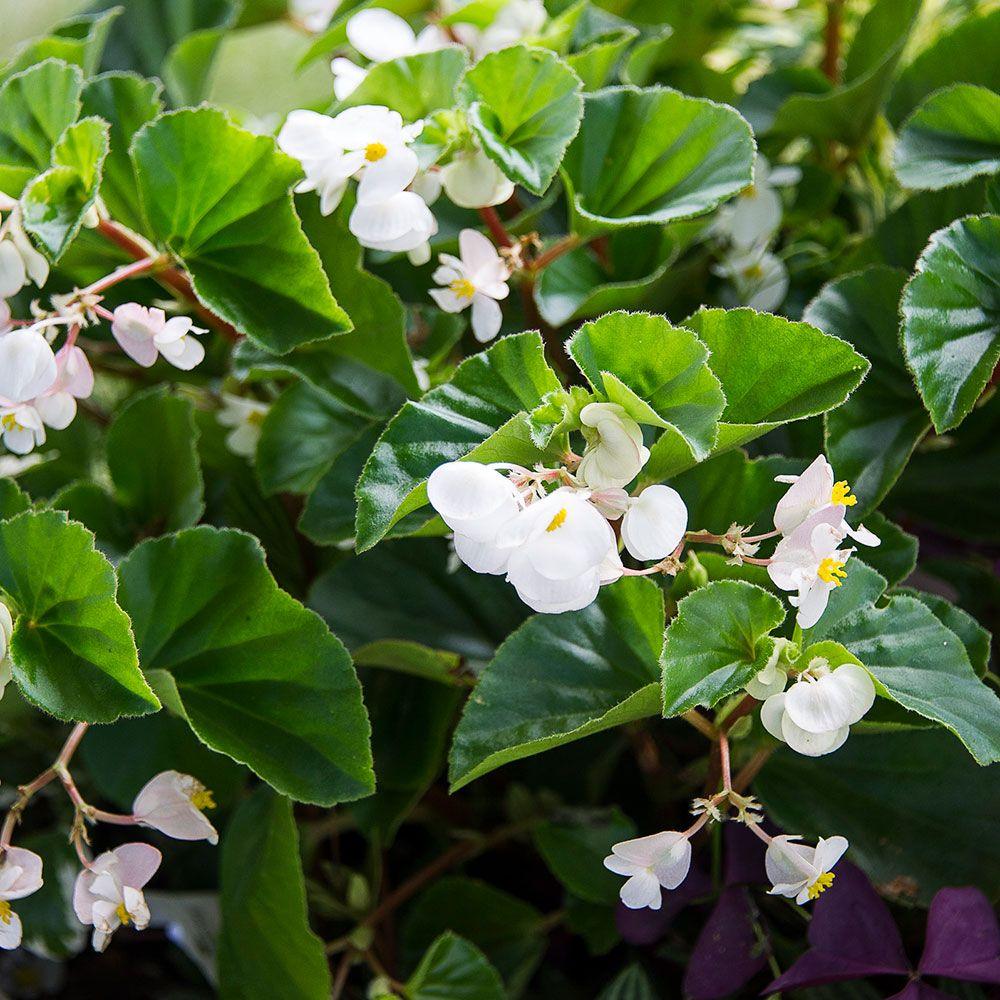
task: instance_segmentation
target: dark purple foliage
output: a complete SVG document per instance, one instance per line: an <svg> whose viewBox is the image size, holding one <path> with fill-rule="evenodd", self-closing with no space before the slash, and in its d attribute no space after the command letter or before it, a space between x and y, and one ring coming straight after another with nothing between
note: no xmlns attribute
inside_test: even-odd
<svg viewBox="0 0 1000 1000"><path fill-rule="evenodd" d="M1000 927L995 913L988 899L976 888L942 888L932 901L928 917L925 946L919 967L920 973L976 982L1000 984Z"/></svg>

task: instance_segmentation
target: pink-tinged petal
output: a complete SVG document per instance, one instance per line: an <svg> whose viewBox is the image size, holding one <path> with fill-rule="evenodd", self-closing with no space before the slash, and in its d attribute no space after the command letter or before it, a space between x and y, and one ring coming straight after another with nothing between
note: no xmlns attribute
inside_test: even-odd
<svg viewBox="0 0 1000 1000"><path fill-rule="evenodd" d="M95 381L94 373L85 353L81 348L74 346L68 349L65 345L56 355L57 366L61 366L60 382L64 391L68 392L77 399L88 398L93 392Z"/></svg>
<svg viewBox="0 0 1000 1000"><path fill-rule="evenodd" d="M466 228L461 231L459 237L459 248L462 261L468 272L473 274L495 268L498 262L502 263L494 245L486 236L474 229Z"/></svg>
<svg viewBox="0 0 1000 1000"><path fill-rule="evenodd" d="M58 373L55 356L45 337L37 330L30 328L11 331L0 337L0 397L15 403L27 402L50 389L57 379Z"/></svg>
<svg viewBox="0 0 1000 1000"><path fill-rule="evenodd" d="M493 299L477 293L472 300L472 328L475 339L481 343L486 343L495 338L499 332L502 324L502 311L497 302Z"/></svg>
<svg viewBox="0 0 1000 1000"><path fill-rule="evenodd" d="M173 366L181 370L192 370L204 359L205 353L204 345L193 336L186 336L179 340L159 345L160 354Z"/></svg>
<svg viewBox="0 0 1000 1000"><path fill-rule="evenodd" d="M58 392L38 398L35 402L35 406L44 424L53 429L60 430L64 429L71 424L76 415L77 409L76 399L68 392Z"/></svg>
<svg viewBox="0 0 1000 1000"><path fill-rule="evenodd" d="M112 852L119 861L118 874L123 884L137 889L142 889L159 868L162 858L161 852L148 844L137 842L121 845Z"/></svg>
<svg viewBox="0 0 1000 1000"><path fill-rule="evenodd" d="M175 316L165 322L161 329L157 331L154 338L158 347L162 349L163 345L178 342L193 330L193 321L188 316Z"/></svg>
<svg viewBox="0 0 1000 1000"><path fill-rule="evenodd" d="M629 877L636 873L637 867L634 863L624 858L614 854L612 854L604 858L603 864L606 869L616 874Z"/></svg>
<svg viewBox="0 0 1000 1000"><path fill-rule="evenodd" d="M688 841L678 831L662 831L657 833L617 843L612 848L612 853L639 867L652 867L661 858L671 852L680 841Z"/></svg>
<svg viewBox="0 0 1000 1000"><path fill-rule="evenodd" d="M15 912L11 911L5 918L0 918L0 948L7 950L12 950L20 947L23 932L21 920Z"/></svg>
<svg viewBox="0 0 1000 1000"><path fill-rule="evenodd" d="M638 909L647 907L654 910L660 909L662 902L662 894L660 885L655 875L648 871L642 871L629 878L620 889L620 899L625 906L631 909Z"/></svg>
<svg viewBox="0 0 1000 1000"><path fill-rule="evenodd" d="M23 848L10 847L5 850L0 868L17 870L17 877L5 887L0 895L0 899L14 900L26 897L41 888L43 884L43 865L42 858L34 852Z"/></svg>
<svg viewBox="0 0 1000 1000"><path fill-rule="evenodd" d="M93 907L95 900L91 890L96 875L91 871L84 869L79 872L74 885L73 900L73 906L76 916L83 924L88 925L93 924Z"/></svg>

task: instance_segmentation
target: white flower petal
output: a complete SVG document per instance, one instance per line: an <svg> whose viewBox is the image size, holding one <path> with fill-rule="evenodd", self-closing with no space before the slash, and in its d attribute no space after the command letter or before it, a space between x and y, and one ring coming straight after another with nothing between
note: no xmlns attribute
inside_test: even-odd
<svg viewBox="0 0 1000 1000"><path fill-rule="evenodd" d="M481 343L486 343L495 338L499 332L502 324L502 310L498 303L493 299L481 294L476 294L472 300L472 329L476 340Z"/></svg>
<svg viewBox="0 0 1000 1000"><path fill-rule="evenodd" d="M829 754L840 748L846 740L849 734L848 726L822 733L812 733L798 727L790 718L786 712L782 718L782 734L784 739L792 749L801 754L814 757Z"/></svg>
<svg viewBox="0 0 1000 1000"><path fill-rule="evenodd" d="M478 149L468 153L460 153L448 164L441 169L441 182L447 196L452 202L460 207L476 209L504 203L513 195L515 186L483 152Z"/></svg>
<svg viewBox="0 0 1000 1000"><path fill-rule="evenodd" d="M796 478L792 485L776 505L774 516L774 526L785 535L789 535L796 528L813 512L830 503L834 479L833 471L829 463L823 455L819 455L800 476Z"/></svg>
<svg viewBox="0 0 1000 1000"><path fill-rule="evenodd" d="M874 703L876 692L871 675L864 668L852 663L846 663L838 667L824 679L837 686L847 699L849 704L844 724L851 725L859 721L871 708Z"/></svg>
<svg viewBox="0 0 1000 1000"><path fill-rule="evenodd" d="M13 330L0 338L0 396L13 403L26 402L43 393L53 385L58 374L55 356L45 337L35 328Z"/></svg>
<svg viewBox="0 0 1000 1000"><path fill-rule="evenodd" d="M665 485L653 485L645 489L632 502L622 519L621 536L626 548L634 558L644 561L659 560L673 552L687 530L688 513L685 503L677 491Z"/></svg>
<svg viewBox="0 0 1000 1000"><path fill-rule="evenodd" d="M814 864L820 873L828 872L837 864L849 847L848 841L845 837L837 835L829 838L820 838L815 851Z"/></svg>
<svg viewBox="0 0 1000 1000"><path fill-rule="evenodd" d="M620 899L625 906L631 909L649 908L655 910L659 910L662 904L662 895L660 885L655 875L649 871L640 871L627 880L620 890Z"/></svg>
<svg viewBox="0 0 1000 1000"><path fill-rule="evenodd" d="M491 541L478 541L466 535L456 533L454 537L455 552L463 563L475 572L494 575L501 575L506 573L512 550L498 546Z"/></svg>
<svg viewBox="0 0 1000 1000"><path fill-rule="evenodd" d="M761 722L766 731L775 738L784 743L785 739L782 731L782 722L785 712L785 694L779 692L768 697L761 706L760 715Z"/></svg>
<svg viewBox="0 0 1000 1000"><path fill-rule="evenodd" d="M359 12L349 19L346 26L346 34L351 45L362 55L375 62L385 62L416 52L416 36L407 22L397 15L385 9L374 7Z"/></svg>
<svg viewBox="0 0 1000 1000"><path fill-rule="evenodd" d="M7 298L16 295L27 282L27 275L23 260L12 240L0 240L0 298Z"/></svg>
<svg viewBox="0 0 1000 1000"><path fill-rule="evenodd" d="M374 205L382 203L403 191L415 177L419 166L417 155L409 147L402 146L389 150L381 159L367 164L361 176L357 191L358 205Z"/></svg>

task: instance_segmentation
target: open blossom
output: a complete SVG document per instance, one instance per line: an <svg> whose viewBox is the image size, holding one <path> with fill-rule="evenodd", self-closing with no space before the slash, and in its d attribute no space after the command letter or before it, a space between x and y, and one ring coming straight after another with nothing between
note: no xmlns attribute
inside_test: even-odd
<svg viewBox="0 0 1000 1000"><path fill-rule="evenodd" d="M445 32L435 25L428 25L417 35L405 20L392 12L378 7L371 7L358 12L347 21L346 30L348 41L359 53L373 63L382 63L403 57L433 51L452 44ZM367 74L367 70L347 58L337 57L330 63L334 77L334 92L338 100L343 100L356 90Z"/></svg>
<svg viewBox="0 0 1000 1000"><path fill-rule="evenodd" d="M672 890L680 886L688 874L691 862L691 847L689 839L681 832L665 831L659 833L615 844L610 855L604 859L604 866L616 874L629 877L620 890L620 897L625 906L631 909L649 908L658 911L662 904L662 888Z"/></svg>
<svg viewBox="0 0 1000 1000"><path fill-rule="evenodd" d="M782 204L777 188L794 184L801 178L801 172L798 167L782 165L772 168L764 156L758 155L754 164L753 183L738 196L720 209L713 231L740 249L745 251L767 243L780 227L782 216Z"/></svg>
<svg viewBox="0 0 1000 1000"><path fill-rule="evenodd" d="M461 22L452 25L456 37L471 50L476 58L517 43L539 33L545 25L548 16L542 0L508 0L500 8L490 24L482 30L469 23ZM467 0L446 0L442 5L444 13L449 14L461 10Z"/></svg>
<svg viewBox="0 0 1000 1000"><path fill-rule="evenodd" d="M226 445L232 453L245 457L251 457L255 455L264 419L270 408L268 404L252 399L224 393L222 407L217 414L216 418L220 424L231 429L226 438Z"/></svg>
<svg viewBox="0 0 1000 1000"><path fill-rule="evenodd" d="M876 692L871 676L864 668L852 663L846 663L832 669L824 658L816 657L788 690L770 695L761 707L761 722L769 733L803 755L820 756L833 752L846 741L850 726L860 720L872 708Z"/></svg>
<svg viewBox="0 0 1000 1000"><path fill-rule="evenodd" d="M765 855L765 869L772 886L768 893L792 898L800 905L815 899L834 883L835 874L832 870L848 848L848 841L842 836L820 838L815 848L798 842L800 836L780 835L772 838Z"/></svg>
<svg viewBox="0 0 1000 1000"><path fill-rule="evenodd" d="M810 628L818 622L826 608L831 592L840 586L847 575L845 565L854 550L837 548L845 535L842 510L834 505L820 509L812 514L776 546L767 571L771 579L780 589L795 593L788 602L798 608L797 621L802 628Z"/></svg>
<svg viewBox="0 0 1000 1000"><path fill-rule="evenodd" d="M0 299L7 298L16 294L30 281L40 288L45 284L49 273L49 265L44 256L35 249L23 227L20 206L16 200L0 191Z"/></svg>
<svg viewBox="0 0 1000 1000"><path fill-rule="evenodd" d="M510 275L508 265L496 250L490 240L474 229L462 229L459 238L460 258L445 253L440 255L441 266L434 272L433 280L444 287L430 290L431 297L445 312L456 313L472 306L472 329L477 340L484 343L494 338L500 330L503 315L498 301L506 298L510 292L506 282Z"/></svg>
<svg viewBox="0 0 1000 1000"><path fill-rule="evenodd" d="M26 454L46 441L43 418L34 404L35 399L49 391L56 383L58 372L55 356L46 338L35 327L10 331L0 336L0 434L6 449L20 455Z"/></svg>
<svg viewBox="0 0 1000 1000"><path fill-rule="evenodd" d="M215 845L218 841L218 834L211 822L205 817L203 810L215 807L211 791L194 777L171 770L156 775L140 790L133 803L132 812L141 824L155 829L171 837L182 840L206 840Z"/></svg>
<svg viewBox="0 0 1000 1000"><path fill-rule="evenodd" d="M13 619L9 609L6 605L0 602L0 699L7 685L11 679L13 665L10 656L10 643L13 632Z"/></svg>
<svg viewBox="0 0 1000 1000"><path fill-rule="evenodd" d="M650 453L643 443L642 432L638 423L617 403L588 403L580 412L582 429L587 445L576 474L580 480L593 489L601 490L613 487L623 487L633 480L648 460Z"/></svg>
<svg viewBox="0 0 1000 1000"><path fill-rule="evenodd" d="M10 901L23 898L37 891L43 885L42 870L42 859L32 851L15 847L8 847L4 850L0 867L0 948L11 950L20 946L22 935L22 925L19 917L11 908Z"/></svg>
<svg viewBox="0 0 1000 1000"><path fill-rule="evenodd" d="M119 345L135 362L144 367L151 367L160 355L172 365L183 370L193 369L204 359L205 349L196 337L206 331L193 325L193 321L187 316L176 316L168 320L163 310L158 308L148 308L133 302L119 306L115 309L112 325L112 333Z"/></svg>
<svg viewBox="0 0 1000 1000"><path fill-rule="evenodd" d="M687 529L688 515L686 505L678 492L672 488L664 485L652 485L643 490L637 497L632 498L622 520L621 536L627 550L636 559L644 561L663 559L674 551L683 538Z"/></svg>
<svg viewBox="0 0 1000 1000"><path fill-rule="evenodd" d="M788 293L789 277L787 269L779 257L761 245L749 248L732 247L718 264L711 267L714 273L729 280L739 303L760 311L771 312L779 308Z"/></svg>
<svg viewBox="0 0 1000 1000"><path fill-rule="evenodd" d="M792 484L776 506L773 525L785 536L789 535L814 512L830 507L838 508L842 516L842 526L845 532L856 541L867 546L879 546L880 539L862 525L852 528L846 521L846 510L857 503L857 499L851 492L848 482L844 480L835 482L832 466L823 455L819 455L800 476L788 475L776 476L776 482Z"/></svg>
<svg viewBox="0 0 1000 1000"><path fill-rule="evenodd" d="M476 209L501 204L509 200L514 193L515 185L478 146L471 149L459 152L439 171L441 183L449 199L460 207Z"/></svg>
<svg viewBox="0 0 1000 1000"><path fill-rule="evenodd" d="M98 856L89 867L78 874L74 888L73 903L75 914L82 923L94 927L92 942L95 951L104 951L114 932L121 926L132 926L141 931L149 924L150 914L142 890L158 869L162 858L158 850L144 843L135 842L126 844Z"/></svg>
<svg viewBox="0 0 1000 1000"><path fill-rule="evenodd" d="M77 399L86 399L92 394L94 387L94 375L84 350L74 345L64 345L55 355L57 374L54 383L34 400L34 406L46 426L59 430L68 427L75 417L77 410Z"/></svg>

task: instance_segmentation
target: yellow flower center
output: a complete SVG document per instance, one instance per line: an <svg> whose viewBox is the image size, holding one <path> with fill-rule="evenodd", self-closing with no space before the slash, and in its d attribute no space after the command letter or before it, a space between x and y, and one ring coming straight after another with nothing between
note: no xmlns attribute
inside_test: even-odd
<svg viewBox="0 0 1000 1000"><path fill-rule="evenodd" d="M449 286L450 290L460 298L472 299L475 294L475 288L471 281L465 278L460 278L451 282Z"/></svg>
<svg viewBox="0 0 1000 1000"><path fill-rule="evenodd" d="M200 810L213 809L216 807L213 796L213 792L203 786L198 786L194 792L190 795L190 801L195 808Z"/></svg>
<svg viewBox="0 0 1000 1000"><path fill-rule="evenodd" d="M847 578L847 572L844 570L845 562L828 557L821 561L818 567L817 572L818 577L826 583L830 583L837 587L842 586L842 580Z"/></svg>
<svg viewBox="0 0 1000 1000"><path fill-rule="evenodd" d="M755 197L757 193L755 184L751 184L741 192L741 197L750 198Z"/></svg>
<svg viewBox="0 0 1000 1000"><path fill-rule="evenodd" d="M12 909L10 903L5 900L0 900L0 920L5 924L11 924Z"/></svg>
<svg viewBox="0 0 1000 1000"><path fill-rule="evenodd" d="M808 892L809 899L814 900L833 884L835 877L834 873L830 872L823 872L810 886Z"/></svg>
<svg viewBox="0 0 1000 1000"><path fill-rule="evenodd" d="M758 280L762 278L764 274L763 267L759 264L753 264L745 269L744 276L749 279Z"/></svg>
<svg viewBox="0 0 1000 1000"><path fill-rule="evenodd" d="M856 496L852 495L850 491L850 487L847 481L837 481L833 487L831 497L831 503L847 506L854 506L857 502Z"/></svg>
<svg viewBox="0 0 1000 1000"><path fill-rule="evenodd" d="M365 159L369 162L375 162L385 157L388 151L386 146L383 143L375 141L367 145L365 149Z"/></svg>
<svg viewBox="0 0 1000 1000"><path fill-rule="evenodd" d="M567 508L561 508L552 519L546 528L546 532L552 532L556 530L564 524L567 518Z"/></svg>
<svg viewBox="0 0 1000 1000"><path fill-rule="evenodd" d="M258 410L251 410L246 417L246 421L250 426L257 427L262 426L266 415L265 412Z"/></svg>
<svg viewBox="0 0 1000 1000"><path fill-rule="evenodd" d="M119 903L115 912L122 925L127 927L132 921L131 915L127 910L124 903Z"/></svg>
<svg viewBox="0 0 1000 1000"><path fill-rule="evenodd" d="M5 430L10 431L21 429L14 414L9 412L2 417L2 425Z"/></svg>

